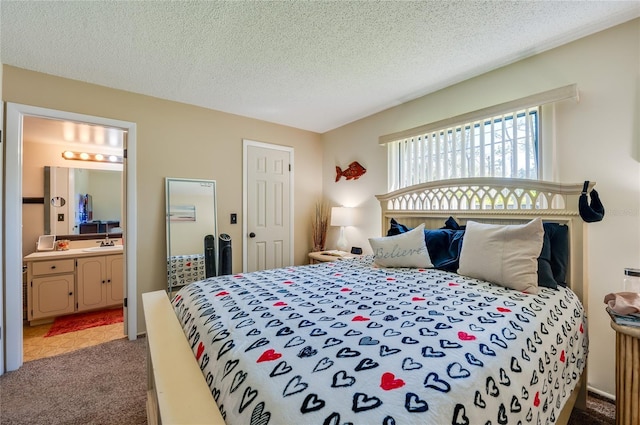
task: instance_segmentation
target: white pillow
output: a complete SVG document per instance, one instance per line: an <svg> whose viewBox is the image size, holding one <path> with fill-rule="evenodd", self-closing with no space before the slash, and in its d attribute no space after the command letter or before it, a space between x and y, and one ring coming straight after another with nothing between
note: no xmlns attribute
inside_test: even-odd
<svg viewBox="0 0 640 425"><path fill-rule="evenodd" d="M374 254L374 263L382 267L419 267L428 268L433 267L426 246L424 231L424 223L408 232L393 236L368 239Z"/></svg>
<svg viewBox="0 0 640 425"><path fill-rule="evenodd" d="M542 221L539 217L527 223L520 225L500 225L479 223L471 221L467 223L460 256L460 263L458 274L484 280L517 290L533 294L538 294L537 277L537 259L541 253L544 234Z"/></svg>

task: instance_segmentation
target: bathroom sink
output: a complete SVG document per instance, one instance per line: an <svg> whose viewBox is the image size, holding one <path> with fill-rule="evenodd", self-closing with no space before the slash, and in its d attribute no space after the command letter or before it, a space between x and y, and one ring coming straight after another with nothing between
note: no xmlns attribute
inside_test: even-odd
<svg viewBox="0 0 640 425"><path fill-rule="evenodd" d="M99 246L88 248L82 249L83 252L105 252L122 251L123 249L123 245L116 245L114 246L102 246L104 247Z"/></svg>

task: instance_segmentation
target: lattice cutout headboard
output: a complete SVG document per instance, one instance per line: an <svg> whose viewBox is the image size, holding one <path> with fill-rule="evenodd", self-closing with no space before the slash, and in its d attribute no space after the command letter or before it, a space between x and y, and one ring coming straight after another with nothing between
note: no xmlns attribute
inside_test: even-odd
<svg viewBox="0 0 640 425"><path fill-rule="evenodd" d="M443 227L445 219L452 215L461 225L468 220L504 224L524 222L536 217L542 217L545 221L562 223L569 225L570 251L569 268L567 278L568 284L587 307L587 297L585 241L586 237L584 223L579 215L578 202L582 189L583 183L568 184L522 179L486 178L458 179L437 181L416 185L378 196L382 212L382 234L386 235L391 217L412 227L424 222L427 228ZM589 190L596 184L591 182Z"/></svg>

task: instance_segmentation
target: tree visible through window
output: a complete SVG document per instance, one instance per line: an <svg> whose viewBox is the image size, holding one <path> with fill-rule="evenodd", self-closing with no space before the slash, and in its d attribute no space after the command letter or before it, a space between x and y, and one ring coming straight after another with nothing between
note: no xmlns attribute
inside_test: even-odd
<svg viewBox="0 0 640 425"><path fill-rule="evenodd" d="M539 106L510 112L434 130L388 143L389 190L395 190L412 185L435 180L472 177L497 177L539 179L539 137L540 119Z"/></svg>

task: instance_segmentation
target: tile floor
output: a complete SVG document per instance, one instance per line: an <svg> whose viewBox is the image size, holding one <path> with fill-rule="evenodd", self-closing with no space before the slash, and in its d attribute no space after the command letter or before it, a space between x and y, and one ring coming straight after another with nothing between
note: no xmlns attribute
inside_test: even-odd
<svg viewBox="0 0 640 425"><path fill-rule="evenodd" d="M74 351L78 349L100 344L106 342L124 337L124 323L118 323L95 327L75 332L71 332L46 338L44 337L53 323L34 326L23 325L23 360L24 362Z"/></svg>

